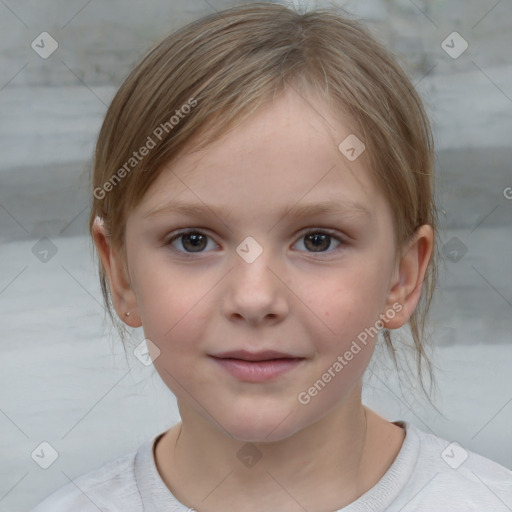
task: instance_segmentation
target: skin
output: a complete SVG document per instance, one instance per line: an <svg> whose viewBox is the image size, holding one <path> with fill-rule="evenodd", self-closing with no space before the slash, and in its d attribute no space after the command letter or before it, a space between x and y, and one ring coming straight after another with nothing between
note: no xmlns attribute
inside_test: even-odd
<svg viewBox="0 0 512 512"><path fill-rule="evenodd" d="M317 97L306 100L290 90L219 140L199 151L191 150L165 169L126 220L126 263L116 247L110 247L101 222L94 225L94 239L109 279L113 303L120 318L133 328L141 326L158 351L150 348L156 370L177 398L182 421L167 431L155 448L155 461L163 480L180 502L201 512L232 510L333 511L352 502L377 483L397 456L406 432L365 407L361 401L362 378L370 360L378 337L373 337L307 405L299 403L297 396L311 387L362 332L398 303L402 310L382 319L386 328L395 329L405 325L417 304L434 242L431 226L422 225L395 265L393 221L388 203L371 179L365 152L352 163L341 154L337 145L352 132L348 120L333 119L327 106ZM225 372L209 355L235 349L280 351L304 358L298 367L272 381L256 383L242 381ZM299 218L281 214L292 207L328 200L358 202L369 212L365 215L348 211ZM213 210L199 217L166 213L148 215L168 203L179 202L206 204ZM264 251L249 264L235 250L247 236L252 236ZM198 253L186 237L172 238L183 228L194 228L209 237ZM325 227L336 231L317 251L304 232L307 228L318 231ZM245 467L236 454L248 442L262 457L253 467Z"/></svg>

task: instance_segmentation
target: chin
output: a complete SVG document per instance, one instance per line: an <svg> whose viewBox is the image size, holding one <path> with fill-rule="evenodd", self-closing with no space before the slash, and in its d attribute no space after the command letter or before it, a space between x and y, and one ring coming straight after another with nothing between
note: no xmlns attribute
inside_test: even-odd
<svg viewBox="0 0 512 512"><path fill-rule="evenodd" d="M222 427L235 439L242 442L250 443L277 442L288 438L302 428L292 419L295 415L285 408L279 408L275 410L244 411L234 416L233 411L228 415L223 416Z"/></svg>

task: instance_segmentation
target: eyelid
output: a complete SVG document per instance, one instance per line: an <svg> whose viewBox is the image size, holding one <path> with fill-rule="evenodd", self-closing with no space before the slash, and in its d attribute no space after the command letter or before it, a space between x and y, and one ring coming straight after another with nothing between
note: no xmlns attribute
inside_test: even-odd
<svg viewBox="0 0 512 512"><path fill-rule="evenodd" d="M303 230L299 231L297 235L295 236L302 236L319 232L331 235L334 237L336 237L340 238L340 235L338 231L334 229L330 228L322 227L318 226L320 227L308 228L304 228Z"/></svg>

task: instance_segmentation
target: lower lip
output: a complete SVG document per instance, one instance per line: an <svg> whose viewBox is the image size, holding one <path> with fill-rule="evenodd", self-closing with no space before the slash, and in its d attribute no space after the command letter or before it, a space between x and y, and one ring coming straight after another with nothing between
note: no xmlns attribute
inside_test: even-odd
<svg viewBox="0 0 512 512"><path fill-rule="evenodd" d="M258 383L272 380L290 371L300 365L303 359L299 358L290 358L276 359L264 361L248 361L236 359L223 358L212 358L225 370L234 377L242 381Z"/></svg>

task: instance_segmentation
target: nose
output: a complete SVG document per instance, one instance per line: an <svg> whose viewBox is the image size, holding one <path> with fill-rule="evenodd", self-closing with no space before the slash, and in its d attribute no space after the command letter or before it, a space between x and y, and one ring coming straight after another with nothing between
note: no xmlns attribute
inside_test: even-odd
<svg viewBox="0 0 512 512"><path fill-rule="evenodd" d="M284 279L275 260L271 258L270 251L263 251L253 262L247 262L235 252L233 270L228 274L229 278L228 286L223 303L224 315L232 321L243 321L255 325L265 322L274 324L282 321L286 316L289 310L289 306Z"/></svg>

